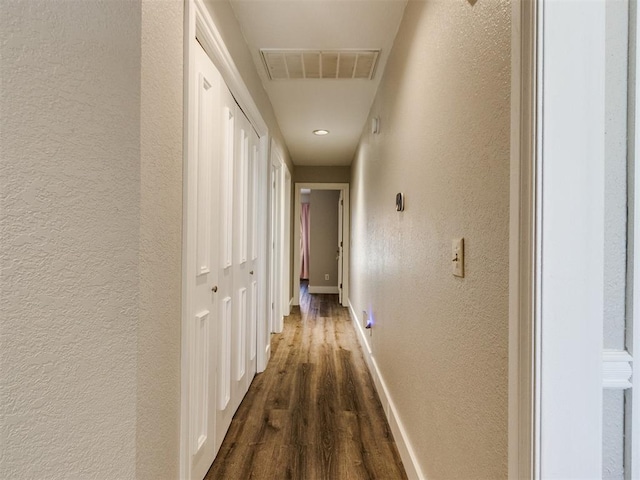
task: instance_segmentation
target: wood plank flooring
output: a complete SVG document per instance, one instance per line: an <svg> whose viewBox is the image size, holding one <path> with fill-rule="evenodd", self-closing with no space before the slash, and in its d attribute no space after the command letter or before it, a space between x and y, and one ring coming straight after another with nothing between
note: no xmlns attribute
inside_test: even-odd
<svg viewBox="0 0 640 480"><path fill-rule="evenodd" d="M368 371L347 309L339 306L336 295L309 295L304 288L301 297L301 306L295 308L285 322L283 333L272 336L272 357L265 372L256 376L247 395L236 413L216 459L205 478L209 480L282 479L326 480L343 479L355 480L366 479L394 480L407 478L370 375Z"/></svg>

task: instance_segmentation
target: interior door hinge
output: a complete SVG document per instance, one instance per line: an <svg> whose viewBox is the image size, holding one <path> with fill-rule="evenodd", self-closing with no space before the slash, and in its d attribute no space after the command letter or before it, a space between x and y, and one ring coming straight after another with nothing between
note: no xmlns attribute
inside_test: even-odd
<svg viewBox="0 0 640 480"><path fill-rule="evenodd" d="M341 283L340 282L339 288L342 289L343 288L343 284Z"/></svg>
<svg viewBox="0 0 640 480"><path fill-rule="evenodd" d="M343 241L340 241L340 247L343 247Z"/></svg>

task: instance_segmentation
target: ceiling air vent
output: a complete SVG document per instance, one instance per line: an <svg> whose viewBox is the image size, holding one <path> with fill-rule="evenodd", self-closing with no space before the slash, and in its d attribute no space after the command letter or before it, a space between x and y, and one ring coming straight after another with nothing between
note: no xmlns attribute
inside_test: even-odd
<svg viewBox="0 0 640 480"><path fill-rule="evenodd" d="M372 79L375 73L380 50L334 50L330 51L308 50L285 50L261 49L261 54L269 76L270 80L305 79Z"/></svg>

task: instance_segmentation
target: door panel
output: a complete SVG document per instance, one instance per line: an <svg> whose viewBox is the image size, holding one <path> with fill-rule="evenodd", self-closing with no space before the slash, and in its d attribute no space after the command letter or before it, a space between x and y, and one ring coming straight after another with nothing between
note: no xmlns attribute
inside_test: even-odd
<svg viewBox="0 0 640 480"><path fill-rule="evenodd" d="M219 268L219 295L223 300L220 305L221 313L219 359L220 357L220 387L218 393L219 402L216 412L216 443L219 448L229 427L236 408L234 395L236 391L234 356L235 344L237 297L234 291L234 245L235 189L234 176L234 167L237 148L236 136L238 121L235 101L223 81L219 87L220 108L217 113L222 122L222 141L219 146L221 178L220 189L221 222L219 236L221 245L220 252L221 264Z"/></svg>
<svg viewBox="0 0 640 480"><path fill-rule="evenodd" d="M189 196L188 225L187 255L190 259L188 273L191 294L190 309L190 321L188 325L188 350L190 370L189 389L189 450L192 478L202 478L208 469L216 453L215 416L217 377L217 358L213 353L217 346L216 324L218 320L216 294L212 289L218 282L218 243L216 234L219 220L213 200L218 197L219 173L218 160L213 147L217 138L213 133L217 130L217 121L214 114L217 107L218 91L221 79L203 50L199 47L196 58L196 88L195 137L196 156L193 169L189 171Z"/></svg>

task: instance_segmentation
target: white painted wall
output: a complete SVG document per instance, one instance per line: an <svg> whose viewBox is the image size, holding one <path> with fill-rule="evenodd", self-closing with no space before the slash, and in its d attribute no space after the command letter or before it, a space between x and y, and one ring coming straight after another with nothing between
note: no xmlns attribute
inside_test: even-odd
<svg viewBox="0 0 640 480"><path fill-rule="evenodd" d="M139 480L178 479L179 465L180 391L182 255L183 80L183 17L184 3L171 0L142 0L141 91L141 115L140 244L139 274L140 278L140 306L138 328L137 417L136 442L136 476Z"/></svg>
<svg viewBox="0 0 640 480"><path fill-rule="evenodd" d="M335 190L311 190L310 199L310 239L309 280L309 287L338 287L338 266L336 258L338 243L338 205L340 192ZM329 274L329 280L325 280L325 274Z"/></svg>
<svg viewBox="0 0 640 480"><path fill-rule="evenodd" d="M350 301L358 318L365 309L374 323L370 340L373 356L393 406L389 409L405 430L405 440L414 451L417 470L427 478L505 478L507 474L507 400L510 83L510 5L508 1L462 1L438 0L429 2L409 2L370 117L381 117L381 134L370 135L367 121L352 170L352 274ZM465 279L451 275L451 239L465 237ZM395 211L395 194L405 193L406 209L401 214Z"/></svg>
<svg viewBox="0 0 640 480"><path fill-rule="evenodd" d="M0 356L2 377L0 478L137 478L172 479L177 477L179 442L180 300L182 147L182 2L150 0L123 2L58 2L33 0L1 3L0 26L5 41L1 45L1 90L0 238L0 305L2 322Z"/></svg>
<svg viewBox="0 0 640 480"><path fill-rule="evenodd" d="M0 7L2 102L1 131L2 159L0 177L1 205L0 278L2 399L0 407L2 422L2 451L0 478L134 478L136 471L137 348L140 290L140 144L141 2L53 2L46 0L3 2Z"/></svg>

